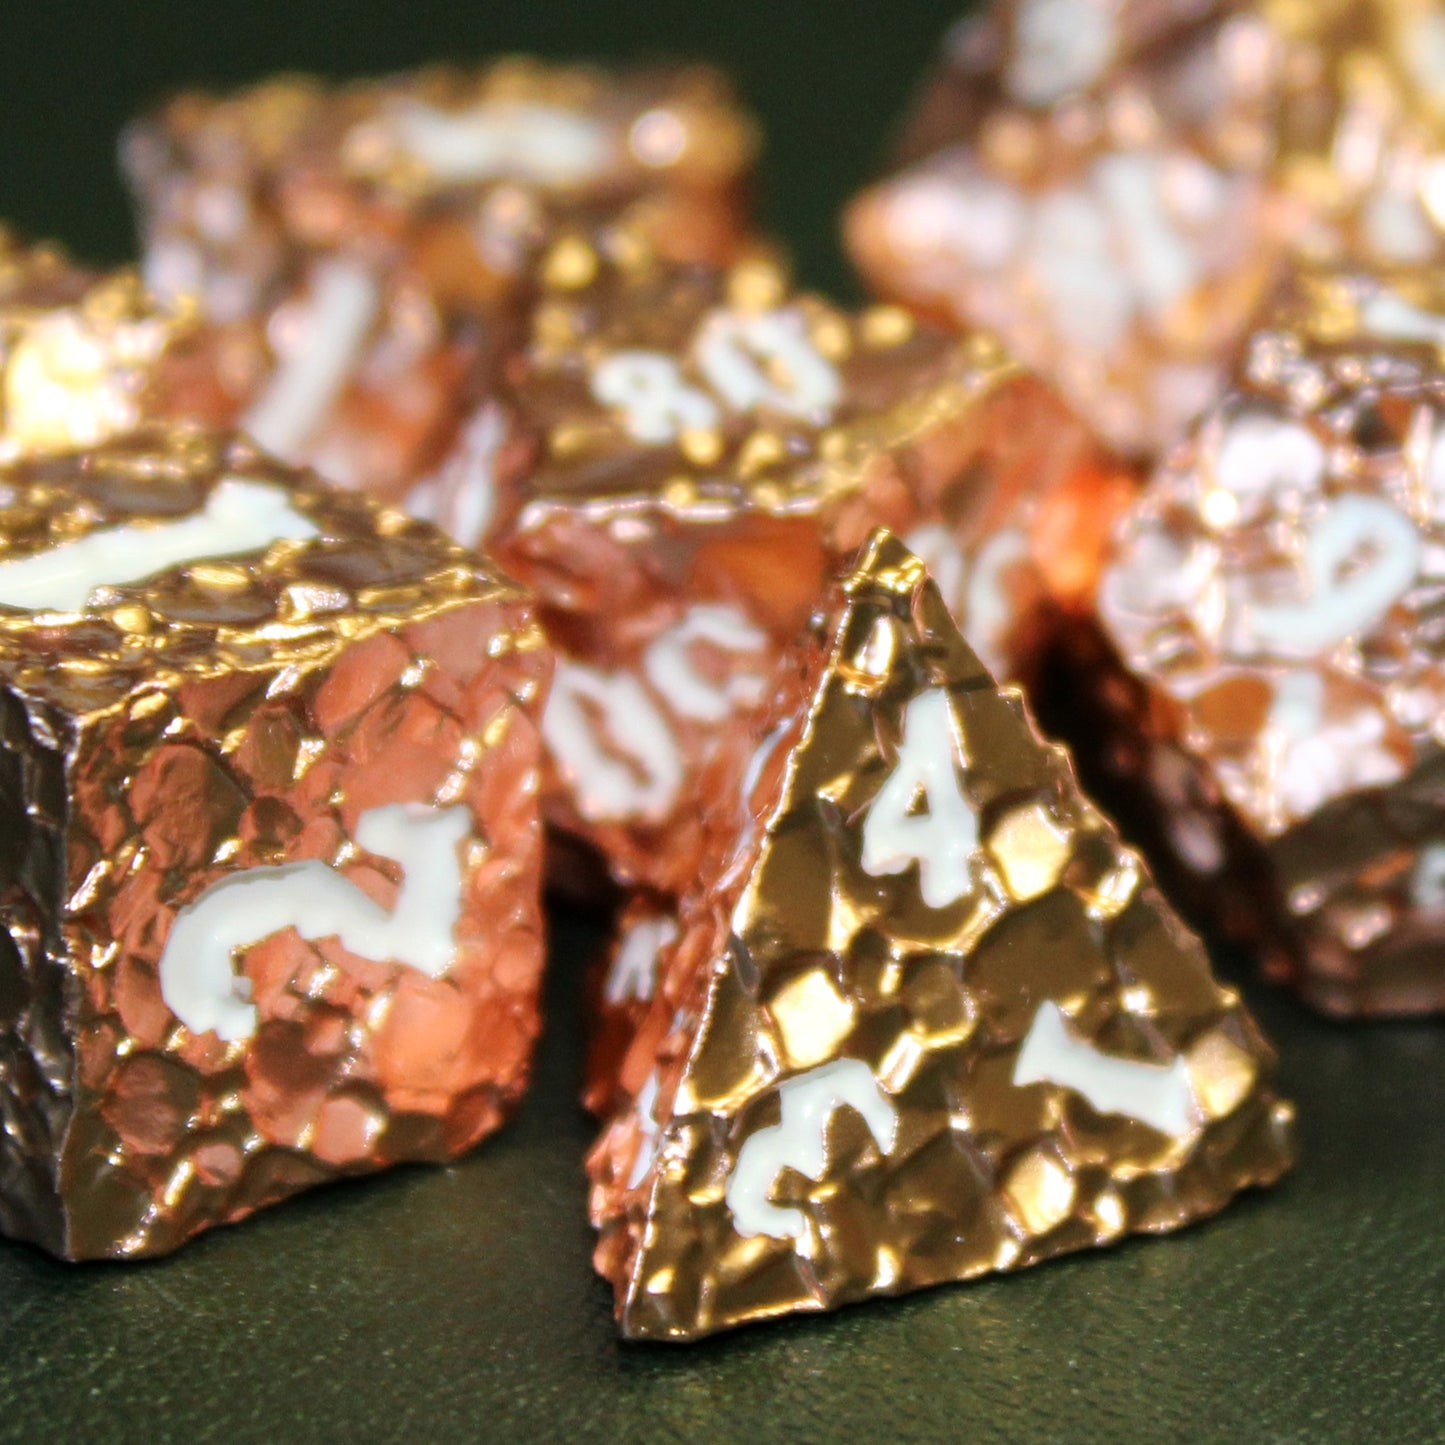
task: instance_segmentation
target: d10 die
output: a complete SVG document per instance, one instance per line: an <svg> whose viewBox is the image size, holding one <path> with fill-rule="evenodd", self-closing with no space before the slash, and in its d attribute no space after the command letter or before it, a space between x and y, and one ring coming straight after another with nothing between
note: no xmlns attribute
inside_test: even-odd
<svg viewBox="0 0 1445 1445"><path fill-rule="evenodd" d="M0 999L0 1225L67 1258L151 1255L311 1184L406 1159L449 1159L496 1127L522 1091L535 1030L540 945L537 709L548 666L525 597L425 526L339 498L239 441L157 432L10 472L0 520Z"/></svg>
<svg viewBox="0 0 1445 1445"><path fill-rule="evenodd" d="M439 495L439 520L464 543L483 542L509 572L535 589L560 664L543 726L551 761L547 816L598 845L621 881L672 890L694 876L701 819L695 780L718 738L766 701L773 661L811 614L832 564L882 519L931 557L970 636L993 666L1023 675L1055 610L1089 594L1116 493L1129 484L1049 391L982 337L952 339L886 307L850 315L818 297L791 290L773 264L751 260L728 269L603 263L584 285L553 287L537 305L527 346L513 358L488 420L495 468L460 475Z"/></svg>
<svg viewBox="0 0 1445 1445"><path fill-rule="evenodd" d="M742 1323L1014 1268L1139 1231L1170 1230L1219 1209L1242 1187L1273 1182L1290 1163L1290 1109L1272 1091L1272 1056L1237 997L1212 981L1203 947L1177 924L1132 854L1079 793L1064 753L1039 739L1015 691L998 689L958 634L918 558L880 533L830 594L816 630L789 659L775 710L716 758L714 840L655 974L652 1003L620 1065L612 1116L589 1161L598 1271L614 1286L619 1327L629 1337L683 1340Z"/></svg>
<svg viewBox="0 0 1445 1445"><path fill-rule="evenodd" d="M197 294L215 323L212 366L230 403L228 417L286 459L311 461L336 480L395 502L444 460L488 386L533 265L567 271L574 235L602 228L619 247L652 247L686 256L727 257L735 245L754 134L719 78L704 69L668 69L620 74L511 59L470 72L435 70L389 80L328 87L311 80L278 80L226 99L184 95L130 129L122 154L140 207L148 281L164 296Z"/></svg>
<svg viewBox="0 0 1445 1445"><path fill-rule="evenodd" d="M1289 243L1301 233L1307 209L1278 176L1284 137L1315 77L1265 7L1071 4L1027 0L963 27L904 148L917 159L855 200L846 230L854 259L877 292L944 319L995 328L1021 360L1039 370L1111 442L1137 455L1157 455L1208 404ZM1196 24L1183 23L1193 12L1215 12Z"/></svg>
<svg viewBox="0 0 1445 1445"><path fill-rule="evenodd" d="M1101 617L1134 683L1114 686L1106 667L1099 676L1116 727L1131 735L1116 759L1154 791L1157 817L1204 908L1266 937L1274 974L1293 979L1314 1003L1337 1013L1410 1011L1445 1006L1444 810L1441 803L1445 654L1436 613L1445 575L1445 377L1439 347L1445 336L1445 293L1434 274L1382 276L1348 272L1302 276L1250 342L1248 358L1228 393L1163 467L1125 518L1101 586Z"/></svg>

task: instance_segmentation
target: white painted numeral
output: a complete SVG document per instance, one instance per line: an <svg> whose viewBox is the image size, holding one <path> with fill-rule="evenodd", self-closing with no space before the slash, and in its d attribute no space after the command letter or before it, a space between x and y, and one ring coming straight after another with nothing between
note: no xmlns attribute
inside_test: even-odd
<svg viewBox="0 0 1445 1445"><path fill-rule="evenodd" d="M835 368L820 354L808 336L803 316L789 309L751 314L716 309L701 323L693 346L696 363L712 394L688 383L677 359L663 352L627 349L606 357L592 371L591 388L598 401L621 410L628 434L647 445L674 441L683 431L711 429L721 423L723 407L742 414L765 405L802 418L825 420L842 398L842 385Z"/></svg>
<svg viewBox="0 0 1445 1445"><path fill-rule="evenodd" d="M308 942L335 936L349 952L378 961L397 961L439 978L451 968L464 879L460 847L471 831L470 813L460 806L444 810L393 804L362 813L355 831L357 845L401 865L404 874L394 908L385 909L328 864L314 859L278 866L259 866L225 876L176 913L159 962L159 985L166 1004L194 1034L214 1030L225 1042L248 1038L256 1031L258 1011L249 1000L249 981L234 971L238 953L291 927Z"/></svg>
<svg viewBox="0 0 1445 1445"><path fill-rule="evenodd" d="M1363 329L1369 334L1384 340L1431 343L1445 348L1445 317L1418 308L1393 291L1382 290L1369 297L1360 307L1360 318Z"/></svg>
<svg viewBox="0 0 1445 1445"><path fill-rule="evenodd" d="M380 307L380 289L374 277L364 268L352 262L333 258L320 264L313 274L310 294L297 324L297 343L289 348L240 425L264 448L286 461L300 461L301 453L325 419L358 365L364 343Z"/></svg>
<svg viewBox="0 0 1445 1445"><path fill-rule="evenodd" d="M485 541L496 510L496 459L507 433L505 414L495 402L486 402L467 422L453 451L438 473L417 484L407 496L406 507L413 515L440 523L458 543L474 549Z"/></svg>
<svg viewBox="0 0 1445 1445"><path fill-rule="evenodd" d="M782 1119L778 1125L759 1130L744 1140L724 1191L737 1233L745 1237L764 1235L801 1241L807 1237L807 1221L801 1209L773 1205L768 1196L781 1171L787 1167L818 1181L826 1169L826 1132L833 1114L845 1105L854 1109L863 1119L880 1151L888 1155L895 1143L898 1121L897 1108L880 1088L869 1066L857 1059L837 1059L786 1081L778 1088Z"/></svg>
<svg viewBox="0 0 1445 1445"><path fill-rule="evenodd" d="M636 1188L646 1176L656 1160L661 1141L661 1127L654 1116L659 1093L658 1077L655 1070L646 1080L635 1101L634 1107L640 1135L637 1151L627 1181L627 1188Z"/></svg>
<svg viewBox="0 0 1445 1445"><path fill-rule="evenodd" d="M1125 254L1125 266L1146 311L1160 315L1195 283L1199 269L1198 259L1163 208L1160 167L1122 153L1105 155L1097 161L1093 173L1095 185L1111 217L1114 233Z"/></svg>
<svg viewBox="0 0 1445 1445"><path fill-rule="evenodd" d="M280 486L229 476L213 487L201 511L174 521L128 524L100 529L44 551L0 563L0 604L32 610L81 611L95 588L133 583L184 563L260 552L280 540L307 540L319 535L315 524L292 506L289 496Z"/></svg>
<svg viewBox="0 0 1445 1445"><path fill-rule="evenodd" d="M767 638L734 607L717 604L700 604L690 609L679 622L650 644L644 659L645 676L680 716L703 722L722 722L738 709L750 709L763 700L766 683L758 673L741 667L730 669L724 681L714 682L700 673L692 660L692 648L701 643L734 655L759 654L767 647Z"/></svg>
<svg viewBox="0 0 1445 1445"><path fill-rule="evenodd" d="M1304 560L1312 594L1309 601L1251 606L1248 626L1258 642L1295 654L1311 654L1363 633L1380 620L1411 586L1418 572L1421 548L1418 533L1410 520L1385 500L1349 493L1334 500L1314 524L1305 545ZM1344 565L1360 560L1362 552L1368 554L1355 570L1341 579L1338 574Z"/></svg>
<svg viewBox="0 0 1445 1445"><path fill-rule="evenodd" d="M841 386L836 369L817 350L807 334L804 319L795 311L781 310L751 314L723 310L713 312L703 323L693 346L698 366L710 385L731 409L742 414L765 405L802 418L833 411L841 398Z"/></svg>
<svg viewBox="0 0 1445 1445"><path fill-rule="evenodd" d="M629 435L645 444L660 444L673 440L684 431L712 429L720 421L720 410L710 397L687 383L676 360L667 353L625 349L606 357L593 371L591 383L594 396L605 405L621 409Z"/></svg>
<svg viewBox="0 0 1445 1445"><path fill-rule="evenodd" d="M460 112L450 112L416 101L399 107L389 120L392 143L424 168L436 182L456 184L505 177L563 186L588 180L611 165L612 149L605 126L582 112L532 102L497 101Z"/></svg>
<svg viewBox="0 0 1445 1445"><path fill-rule="evenodd" d="M1005 71L1005 86L1014 98L1028 105L1048 105L1068 94L1091 84L1103 74L1113 54L1116 41L1113 15L1102 5L1071 0L1026 0L1016 20L1014 54Z"/></svg>
<svg viewBox="0 0 1445 1445"><path fill-rule="evenodd" d="M898 873L917 862L922 899L931 908L944 908L963 896L972 885L971 856L978 839L977 817L961 792L957 768L966 761L963 745L956 733L949 694L941 688L919 693L908 703L896 765L869 808L863 826L862 869L874 876ZM914 812L921 799L927 811Z"/></svg>
<svg viewBox="0 0 1445 1445"><path fill-rule="evenodd" d="M1307 495L1317 490L1327 474L1327 458L1324 446L1309 428L1300 422L1259 413L1245 413L1234 417L1220 443L1213 472L1213 482L1232 496L1240 506L1252 510L1264 500L1290 490Z"/></svg>
<svg viewBox="0 0 1445 1445"><path fill-rule="evenodd" d="M678 937L677 923L669 916L639 920L620 940L604 986L604 998L610 1005L620 1005L632 1000L649 1001L654 993L657 968L661 953Z"/></svg>
<svg viewBox="0 0 1445 1445"><path fill-rule="evenodd" d="M917 529L906 538L906 545L924 561L954 619L984 663L996 676L1008 669L1003 647L1014 612L1001 580L1008 569L1029 558L1030 552L1027 536L1016 529L1004 529L988 539L980 549L972 568L948 528L934 523Z"/></svg>
<svg viewBox="0 0 1445 1445"><path fill-rule="evenodd" d="M1040 1004L1017 1059L1012 1082L1016 1088L1039 1083L1054 1084L1082 1095L1098 1112L1126 1116L1176 1138L1189 1134L1199 1123L1199 1111L1187 1064L1182 1057L1167 1065L1123 1059L1104 1053L1074 1034L1058 1004L1050 1001Z"/></svg>
<svg viewBox="0 0 1445 1445"><path fill-rule="evenodd" d="M626 673L603 673L559 658L542 722L542 737L572 788L580 811L592 823L663 817L675 804L682 780L683 764L674 735L638 679ZM603 746L587 710L599 713L607 746Z"/></svg>
<svg viewBox="0 0 1445 1445"><path fill-rule="evenodd" d="M1415 907L1430 910L1445 909L1445 843L1430 843L1422 849L1412 872L1411 881L1411 900Z"/></svg>
<svg viewBox="0 0 1445 1445"><path fill-rule="evenodd" d="M1114 347L1140 315L1160 319L1203 278L1204 264L1197 248L1164 207L1169 169L1188 172L1185 177L1201 208L1217 214L1225 205L1226 183L1217 171L1180 153L1161 158L1121 153L1100 158L1081 186L1059 187L1045 194L1035 207L1030 254L1051 307L1052 321L1065 335L1100 349Z"/></svg>

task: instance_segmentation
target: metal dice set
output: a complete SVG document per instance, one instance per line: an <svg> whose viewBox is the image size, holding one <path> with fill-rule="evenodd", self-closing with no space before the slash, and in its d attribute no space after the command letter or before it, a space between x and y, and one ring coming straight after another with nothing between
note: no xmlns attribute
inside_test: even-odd
<svg viewBox="0 0 1445 1445"><path fill-rule="evenodd" d="M585 1100L603 1126L588 1162L598 1262L628 1338L687 1340L751 1320L966 1278L1198 1219L1289 1168L1293 1128L1267 1043L1024 702L1027 692L1151 851L1163 883L1201 926L1246 933L1272 971L1333 1012L1436 1009L1445 999L1438 571L1445 568L1445 298L1428 266L1441 247L1445 37L1430 6L1009 1L957 27L904 132L898 168L850 207L845 234L881 301L856 311L799 288L746 205L758 132L718 75L697 67L614 72L516 61L362 83L272 82L230 97L183 96L128 129L121 152L141 210L144 276L99 276L7 237L0 258L0 678L3 708L0 1225L67 1258L152 1255L314 1182L407 1159L451 1159L502 1123L525 1087L543 957L543 889L625 900L590 987Z"/></svg>

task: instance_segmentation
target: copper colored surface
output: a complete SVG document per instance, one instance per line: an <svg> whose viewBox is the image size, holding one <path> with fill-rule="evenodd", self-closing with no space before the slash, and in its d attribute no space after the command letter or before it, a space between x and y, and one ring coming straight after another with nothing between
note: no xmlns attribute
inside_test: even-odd
<svg viewBox="0 0 1445 1445"><path fill-rule="evenodd" d="M607 949L592 967L587 989L588 1045L584 1071L582 1102L595 1115L605 1116L625 1094L619 1094L619 1070L637 1031L649 1014L657 986L658 970L664 950L677 938L677 901L643 890L630 897L618 916Z"/></svg>
<svg viewBox="0 0 1445 1445"><path fill-rule="evenodd" d="M394 502L420 486L414 507L426 511L431 473L445 462L494 378L495 362L510 340L534 268L562 268L577 237L604 234L615 244L690 258L725 259L736 247L755 142L754 129L719 76L699 67L620 72L511 59L468 71L438 68L389 79L332 85L295 76L225 97L182 95L130 129L121 154L139 206L148 280L162 296L195 295L216 325L207 364L220 389L216 419L245 422L275 376L326 339L317 309L335 280L363 297L354 336L342 340L342 375L314 416L286 426L287 439L261 438L334 479Z"/></svg>
<svg viewBox="0 0 1445 1445"><path fill-rule="evenodd" d="M1035 733L1016 692L998 689L954 628L923 568L895 539L880 533L831 597L825 618L793 660L779 708L716 764L733 806L713 813L720 847L684 902L682 936L664 959L652 1008L621 1068L621 1084L634 1101L616 1112L589 1160L599 1270L614 1286L621 1332L632 1338L683 1340L787 1312L827 1307L1019 1266L1138 1231L1167 1231L1219 1209L1238 1189L1274 1181L1290 1163L1292 1110L1271 1092L1272 1055L1236 996L1212 979L1203 947L1169 913L1134 856L1078 792L1066 756ZM964 883L938 907L924 901L920 869L870 870L864 838L907 736L905 712L924 693L945 698L954 765L951 778L932 785L915 823L939 800L931 789L955 787L979 827ZM1186 1123L1144 1123L1142 1099L1097 1108L1053 1076L1018 1080L1022 1044L1052 1005L1065 1017L1075 1046L1119 1064L1171 1066L1191 1102ZM788 1153L787 1086L845 1061L854 1086L802 1131L821 1152L815 1160ZM762 1191L774 1216L794 1211L796 1230L743 1228L734 1202L745 1158L773 1149ZM747 768L748 747L776 727L766 751Z"/></svg>
<svg viewBox="0 0 1445 1445"><path fill-rule="evenodd" d="M1174 823L1169 830L1178 862L1201 881L1203 898L1229 890L1243 847L1264 884L1266 916L1248 920L1273 940L1273 970L1295 980L1310 1000L1336 1013L1415 1011L1445 1007L1444 813L1440 805L1445 657L1438 616L1445 583L1445 380L1438 347L1445 330L1445 290L1432 272L1301 274L1251 341L1247 360L1227 395L1159 472L1126 518L1100 592L1104 627L1137 684L1113 687L1115 724L1135 738L1135 766ZM1180 789L1196 794L1193 812L1181 809Z"/></svg>
<svg viewBox="0 0 1445 1445"><path fill-rule="evenodd" d="M899 153L905 167L856 199L846 225L853 258L878 293L944 319L996 328L1017 356L1049 379L1114 445L1154 457L1212 400L1259 304L1290 253L1369 264L1420 264L1445 255L1445 23L1432 0L1128 0L999 0L949 33L942 62L908 120Z"/></svg>
<svg viewBox="0 0 1445 1445"><path fill-rule="evenodd" d="M439 499L442 525L468 542L480 536L507 571L537 590L548 635L562 656L547 722L553 762L546 803L548 818L596 843L620 880L675 891L695 876L702 814L695 781L718 741L764 702L773 661L809 618L833 564L883 522L936 555L953 604L977 647L1010 675L1025 678L1056 611L1089 597L1111 518L1133 485L1053 395L981 335L955 339L884 306L853 313L791 287L774 263L753 258L725 270L615 260L593 253L585 284L554 283L536 306L526 347L511 359L495 411L495 473L463 477Z"/></svg>
<svg viewBox="0 0 1445 1445"><path fill-rule="evenodd" d="M406 1160L452 1158L498 1125L525 1084L541 963L536 715L548 666L525 596L424 525L344 499L236 441L164 432L12 471L0 520L0 563L106 526L170 520L196 511L222 476L253 478L282 489L323 535L95 591L83 613L1 611L0 909L5 921L0 962L0 1224L68 1258L155 1254L313 1183ZM181 1024L162 993L157 964L177 911L240 870L319 858L388 909L406 880L396 861L370 854L353 839L360 813L392 802L467 809L472 833L459 855L464 883L453 956L438 976L284 928L234 955L258 1011L254 1033L229 1043Z"/></svg>
<svg viewBox="0 0 1445 1445"><path fill-rule="evenodd" d="M1022 9L1051 15L1052 46L1034 45L1036 62L1052 76L1081 78L1048 103L1037 102L1006 39L1015 36L1013 6L962 31L903 145L916 160L856 198L846 220L852 258L878 293L942 319L994 328L1022 361L1040 371L1112 443L1136 455L1156 455L1213 398L1241 336L1307 212L1274 181L1293 102L1314 83L1269 17L1245 7L1194 25L1156 23L1157 44L1134 45L1123 27L1147 7L1073 6L1040 0Z"/></svg>

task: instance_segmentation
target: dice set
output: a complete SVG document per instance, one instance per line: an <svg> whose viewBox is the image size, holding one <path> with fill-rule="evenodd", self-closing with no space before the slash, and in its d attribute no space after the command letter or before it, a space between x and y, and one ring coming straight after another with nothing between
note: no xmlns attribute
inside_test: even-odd
<svg viewBox="0 0 1445 1445"><path fill-rule="evenodd" d="M122 155L141 210L145 278L86 274L45 248L0 249L0 801L9 819L0 867L0 1226L68 1258L153 1254L312 1183L406 1159L449 1159L500 1125L521 1094L538 1021L544 838L623 894L610 949L589 978L584 1101L602 1126L588 1163L597 1260L626 1338L670 1340L997 1271L1195 1221L1289 1168L1293 1112L1274 1090L1272 1051L1151 877L1203 928L1247 935L1272 975L1336 1014L1445 1007L1445 820L1440 811L1439 433L1445 421L1445 294L1430 269L1444 227L1438 15L1412 0L1302 7L1259 0L1002 0L959 25L902 130L897 165L849 208L845 236L879 301L852 311L798 287L747 211L757 129L716 74L688 66L623 72L515 60L368 82L273 81L233 97L182 96L130 128ZM1137 831L1148 866L1080 790L1068 753L1036 730L1026 692Z"/></svg>

